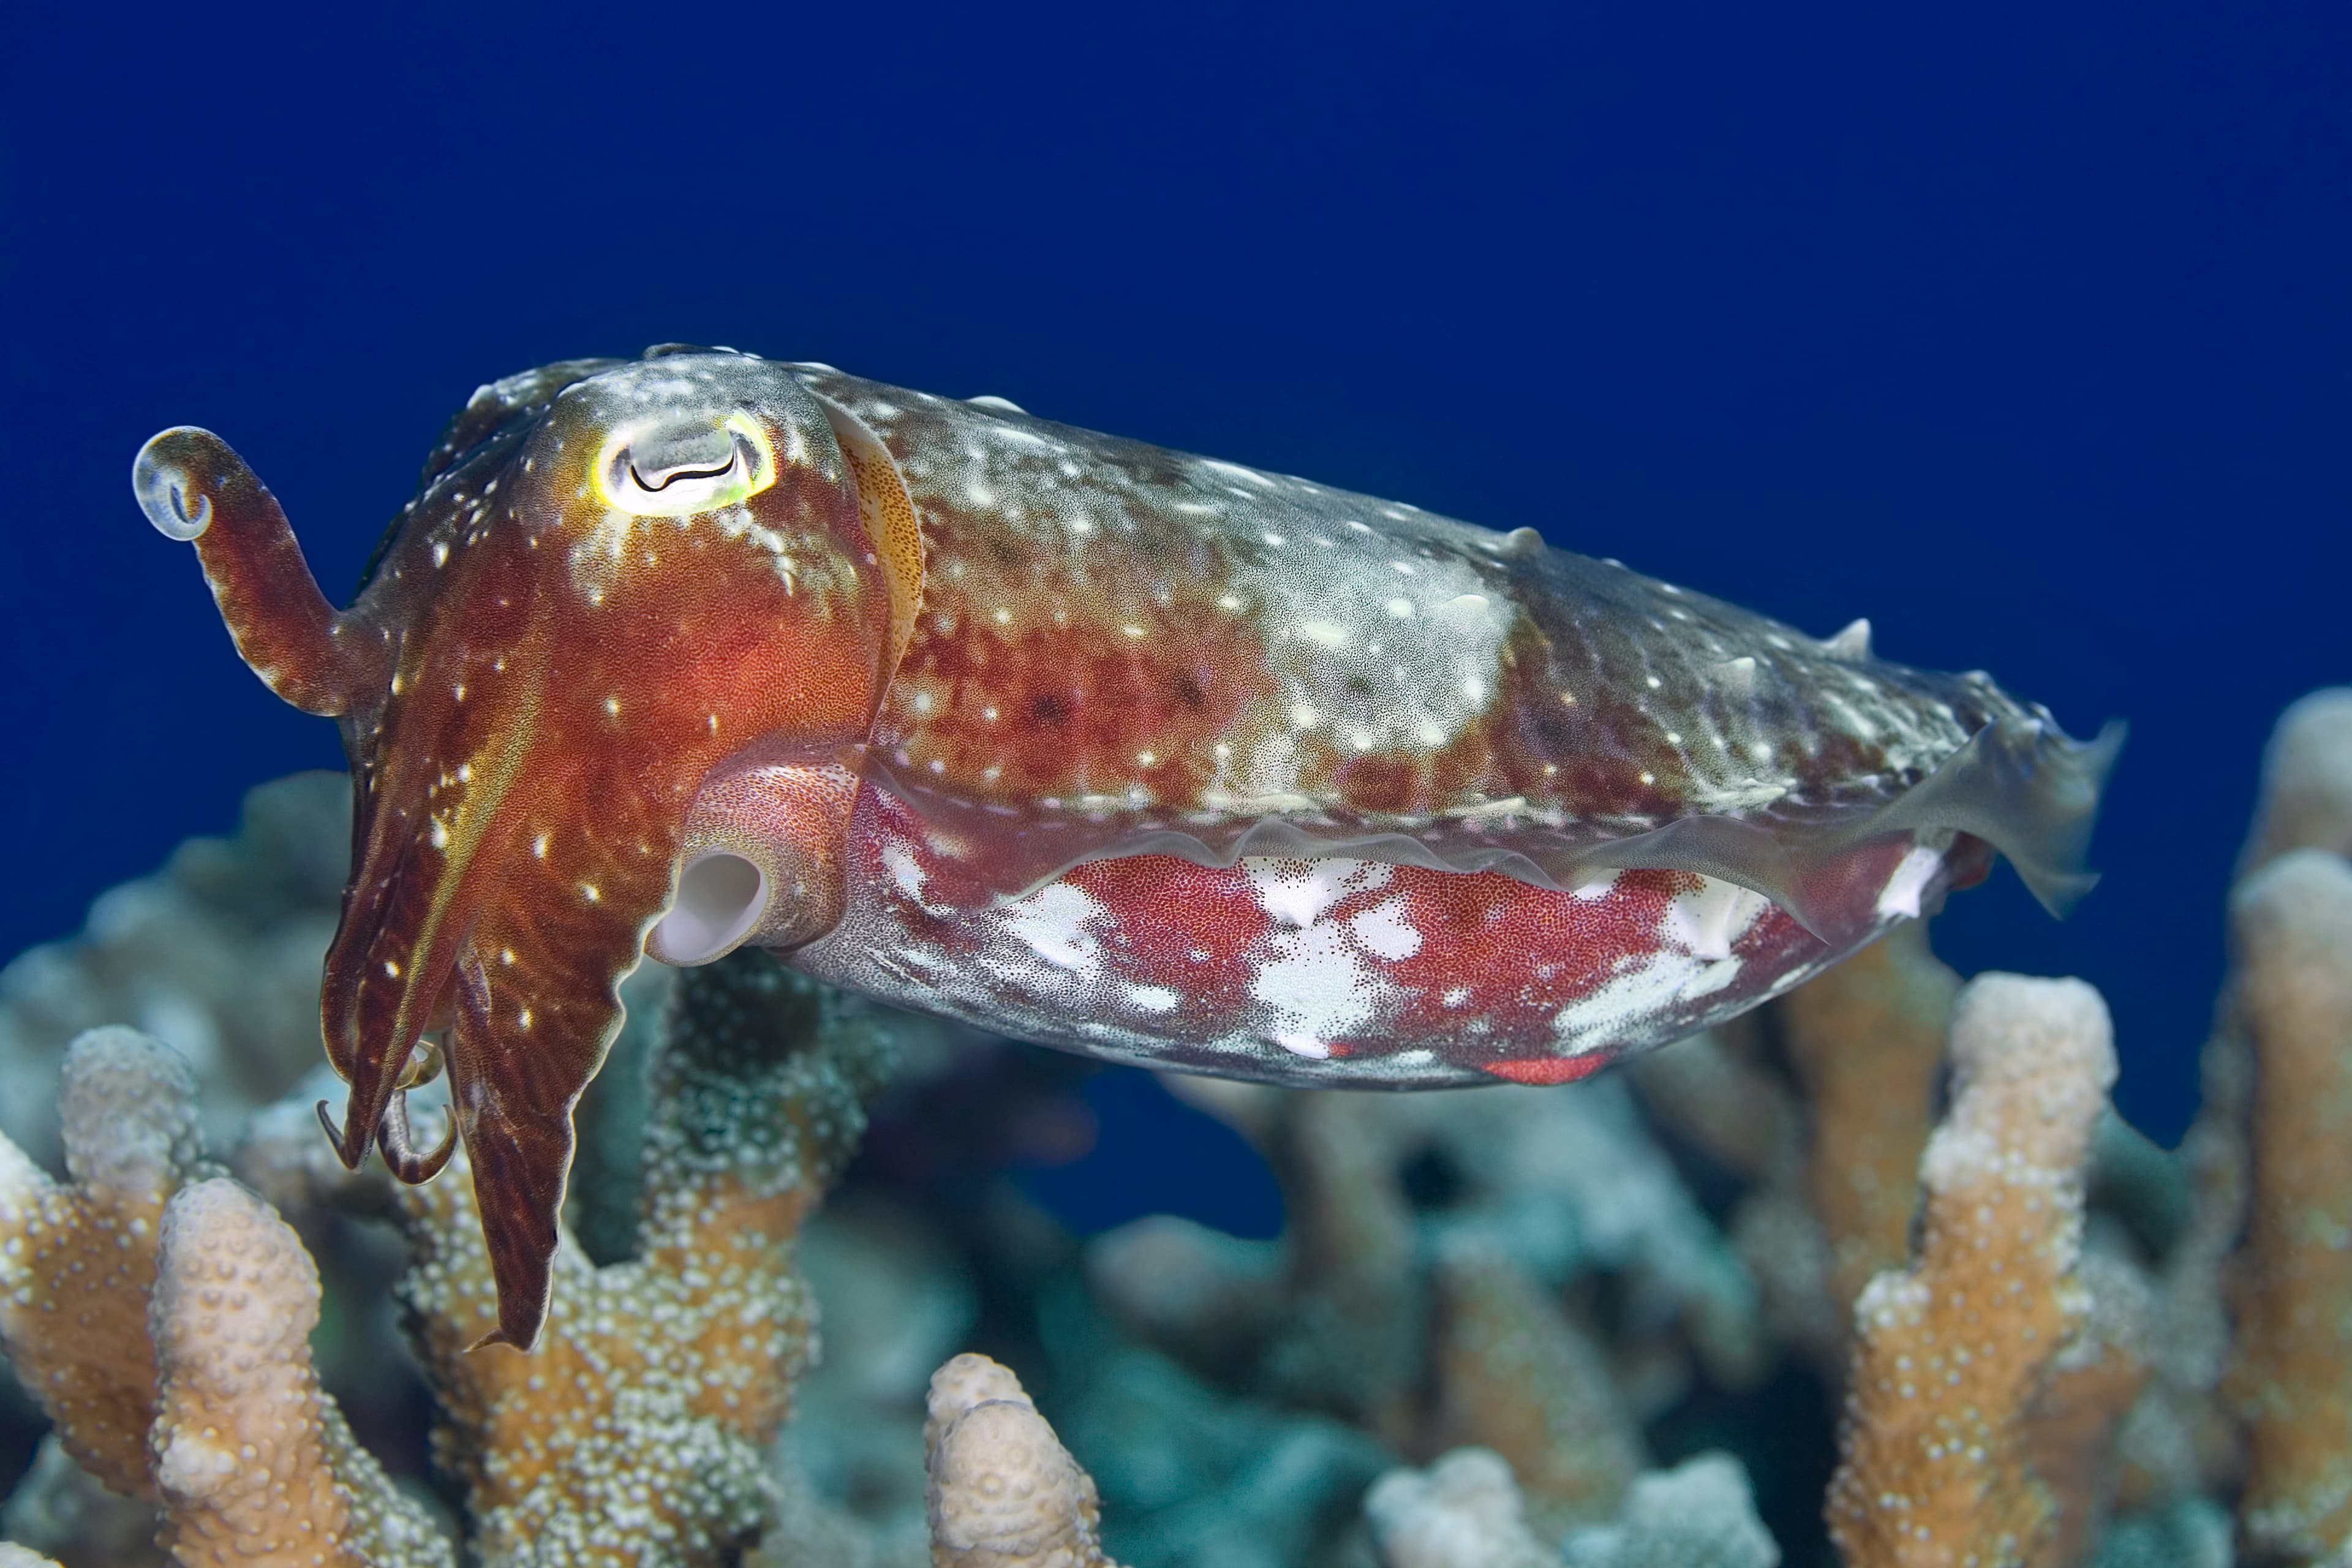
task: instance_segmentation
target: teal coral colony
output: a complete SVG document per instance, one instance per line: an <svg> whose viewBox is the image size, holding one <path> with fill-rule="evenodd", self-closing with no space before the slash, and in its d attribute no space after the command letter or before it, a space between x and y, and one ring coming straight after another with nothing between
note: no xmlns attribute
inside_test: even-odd
<svg viewBox="0 0 2352 1568"><path fill-rule="evenodd" d="M355 1168L373 1142L404 1182L427 1180L464 1146L501 1302L485 1339L530 1346L545 1322L578 1100L623 1023L619 986L645 956L704 964L747 942L850 991L1090 1055L1304 1086L1551 1085L1744 1013L1981 877L1999 850L2053 909L2088 886L2079 861L2116 737L2081 744L1980 674L1937 676L1877 659L1861 621L1826 640L1623 568L1386 501L1034 418L999 399L951 400L748 354L667 346L638 361L568 361L485 385L454 419L348 610L325 602L268 490L217 437L180 427L150 441L133 468L139 502L163 533L193 542L240 653L281 697L341 722L355 780L355 855L321 998L326 1053L349 1087L336 1147ZM404 1097L446 1067L454 1120L436 1148L415 1147Z"/></svg>

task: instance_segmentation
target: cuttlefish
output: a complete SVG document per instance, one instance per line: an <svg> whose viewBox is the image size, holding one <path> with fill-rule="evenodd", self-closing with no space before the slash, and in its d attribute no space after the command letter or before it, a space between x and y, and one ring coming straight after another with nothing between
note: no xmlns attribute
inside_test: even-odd
<svg viewBox="0 0 2352 1568"><path fill-rule="evenodd" d="M824 981L1034 1041L1147 1065L1305 1085L1557 1084L1753 1007L1984 875L1999 851L2054 911L2088 887L2082 853L2117 733L2080 743L1982 674L1935 675L1875 658L1863 621L1825 639L1625 568L1411 507L1036 418L1000 398L950 399L725 350L662 347L640 360L566 361L482 386L450 424L346 610L321 595L276 500L222 439L190 426L158 434L135 460L137 499L164 534L192 542L240 655L289 703L340 722L355 784L355 859L321 991L325 1050L350 1089L335 1147L354 1168L373 1142L403 1180L429 1179L464 1140L500 1294L499 1341L528 1348L543 1324L579 1098L622 1021L617 985L644 957L697 965L751 942ZM413 1143L404 1093L446 1063L453 1124L436 1149Z"/></svg>

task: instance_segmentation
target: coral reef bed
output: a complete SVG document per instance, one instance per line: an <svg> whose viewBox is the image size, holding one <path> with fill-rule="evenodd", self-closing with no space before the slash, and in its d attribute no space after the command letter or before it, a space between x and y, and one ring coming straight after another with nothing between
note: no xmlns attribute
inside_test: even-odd
<svg viewBox="0 0 2352 1568"><path fill-rule="evenodd" d="M0 1565L180 1563L948 1565L951 1568L1667 1568L2322 1564L2352 1553L2352 692L2324 692L2282 720L2229 914L2235 963L2206 1054L2206 1107L2178 1152L2150 1146L2106 1105L2119 1052L2097 994L2074 981L1951 975L1916 924L1754 1016L1582 1085L1395 1097L1171 1079L1170 1088L1255 1147L1283 1190L1284 1233L1255 1241L1163 1214L1082 1238L1027 1195L1014 1168L1084 1142L1083 1065L834 994L753 953L680 974L648 964L627 985L632 1021L587 1100L549 1332L537 1352L478 1349L494 1307L464 1155L423 1188L342 1170L318 1132L315 990L344 868L342 781L314 774L257 789L236 837L191 842L159 875L105 894L83 933L0 971Z"/></svg>

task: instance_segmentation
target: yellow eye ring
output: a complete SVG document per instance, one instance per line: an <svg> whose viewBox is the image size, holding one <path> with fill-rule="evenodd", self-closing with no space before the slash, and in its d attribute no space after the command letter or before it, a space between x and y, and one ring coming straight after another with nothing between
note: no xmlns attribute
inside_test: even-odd
<svg viewBox="0 0 2352 1568"><path fill-rule="evenodd" d="M736 504L767 489L776 481L777 468L772 440L761 423L738 409L715 426L634 422L615 430L597 455L592 478L599 499L609 508L639 516L685 516Z"/></svg>

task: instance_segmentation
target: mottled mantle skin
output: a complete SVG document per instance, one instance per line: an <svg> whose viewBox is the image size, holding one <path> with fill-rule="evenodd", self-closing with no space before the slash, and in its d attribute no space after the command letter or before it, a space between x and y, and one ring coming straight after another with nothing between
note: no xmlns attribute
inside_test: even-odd
<svg viewBox="0 0 2352 1568"><path fill-rule="evenodd" d="M1032 418L997 399L954 401L725 351L659 349L639 361L569 361L484 386L453 421L347 611L320 595L277 502L218 437L184 426L151 440L133 470L142 507L163 532L194 542L240 653L290 703L341 721L357 784L356 864L321 997L326 1049L352 1089L337 1147L355 1165L373 1140L404 1179L427 1179L449 1154L412 1147L402 1091L446 1065L501 1289L501 1340L529 1345L542 1321L576 1100L619 1023L616 984L645 955L698 963L749 941L847 987L1094 1054L1297 1083L1559 1082L1758 1003L1982 874L1998 848L2054 907L2086 887L2078 861L2115 739L2082 746L1981 675L1936 676L1874 659L1862 622L1827 641L1623 569L1395 504Z"/></svg>

